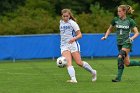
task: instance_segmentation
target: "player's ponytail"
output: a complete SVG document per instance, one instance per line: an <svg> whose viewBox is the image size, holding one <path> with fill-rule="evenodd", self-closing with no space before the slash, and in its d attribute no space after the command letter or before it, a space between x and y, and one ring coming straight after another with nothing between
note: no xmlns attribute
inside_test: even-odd
<svg viewBox="0 0 140 93"><path fill-rule="evenodd" d="M133 14L134 10L133 9L130 5L120 5L119 8L122 8L123 11L126 11L126 14Z"/></svg>
<svg viewBox="0 0 140 93"><path fill-rule="evenodd" d="M127 14L133 14L134 10L133 9L130 5L126 5L127 9Z"/></svg>
<svg viewBox="0 0 140 93"><path fill-rule="evenodd" d="M63 9L61 12L61 14L68 12L70 16L70 19L74 20L72 21L76 21L76 20L73 15L70 9Z"/></svg>

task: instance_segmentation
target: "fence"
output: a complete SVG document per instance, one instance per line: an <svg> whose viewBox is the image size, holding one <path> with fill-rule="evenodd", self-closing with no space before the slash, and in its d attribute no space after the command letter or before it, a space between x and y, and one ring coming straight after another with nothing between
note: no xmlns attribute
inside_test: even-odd
<svg viewBox="0 0 140 93"><path fill-rule="evenodd" d="M5 36L0 36L0 58L1 60L6 59L22 59L45 58L51 58L58 57L61 55L60 52L60 36L57 34L47 34L45 35L29 35ZM104 57L117 56L118 53L116 43L116 38L115 34L111 34L107 40L103 41L101 41L101 36L102 38L103 34L83 34L83 38L79 40L79 41L81 48L81 53L82 57ZM139 37L133 41L133 52L129 55L134 56L140 56L140 37Z"/></svg>

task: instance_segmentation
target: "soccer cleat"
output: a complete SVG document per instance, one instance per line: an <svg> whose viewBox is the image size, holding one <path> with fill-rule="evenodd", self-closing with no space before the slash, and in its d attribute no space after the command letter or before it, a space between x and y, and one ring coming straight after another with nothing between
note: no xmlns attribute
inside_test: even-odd
<svg viewBox="0 0 140 93"><path fill-rule="evenodd" d="M77 80L67 80L68 83L77 83Z"/></svg>
<svg viewBox="0 0 140 93"><path fill-rule="evenodd" d="M94 73L92 73L92 82L96 81L97 79L97 74L96 69Z"/></svg>
<svg viewBox="0 0 140 93"><path fill-rule="evenodd" d="M119 82L122 81L116 78L111 81L113 82Z"/></svg>

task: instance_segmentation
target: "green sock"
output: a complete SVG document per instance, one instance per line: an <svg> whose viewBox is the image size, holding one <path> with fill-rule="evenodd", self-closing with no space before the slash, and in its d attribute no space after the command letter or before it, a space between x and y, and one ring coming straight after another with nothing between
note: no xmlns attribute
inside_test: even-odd
<svg viewBox="0 0 140 93"><path fill-rule="evenodd" d="M140 62L138 61L130 61L129 67L130 66L140 66Z"/></svg>
<svg viewBox="0 0 140 93"><path fill-rule="evenodd" d="M118 80L122 80L121 79L123 73L124 67L123 59L122 58L118 58L118 71L116 79Z"/></svg>
<svg viewBox="0 0 140 93"><path fill-rule="evenodd" d="M118 69L117 77L116 78L117 80L121 80L121 79L123 72L124 69Z"/></svg>

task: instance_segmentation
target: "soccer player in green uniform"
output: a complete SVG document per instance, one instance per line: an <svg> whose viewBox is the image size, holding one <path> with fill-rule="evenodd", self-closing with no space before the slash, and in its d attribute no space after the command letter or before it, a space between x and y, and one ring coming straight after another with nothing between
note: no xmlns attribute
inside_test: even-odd
<svg viewBox="0 0 140 93"><path fill-rule="evenodd" d="M140 66L140 61L130 61L129 58L129 52L133 51L132 50L132 41L137 37L138 37L139 34L135 21L126 15L131 14L132 14L134 10L133 10L131 6L127 5L120 5L118 8L118 17L116 17L112 20L111 24L106 33L104 37L101 38L101 40L105 40L111 32L113 29L114 26L116 28L117 40L117 44L119 52L118 57L118 72L116 78L111 81L113 82L117 82L121 81L121 78L123 73L124 67L124 63L126 67L135 66ZM131 29L134 33L135 34L131 37L130 38Z"/></svg>

